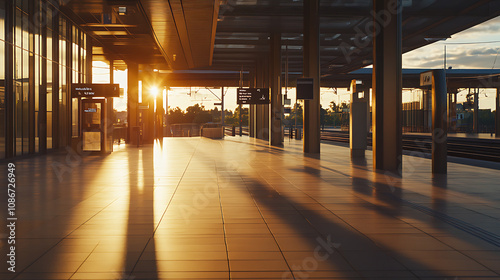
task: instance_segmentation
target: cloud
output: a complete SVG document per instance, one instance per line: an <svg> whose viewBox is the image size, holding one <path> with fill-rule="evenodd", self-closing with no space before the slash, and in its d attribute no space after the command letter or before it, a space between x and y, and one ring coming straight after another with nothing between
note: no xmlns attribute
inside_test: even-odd
<svg viewBox="0 0 500 280"><path fill-rule="evenodd" d="M497 54L499 50L497 47L497 49L491 48L481 48L477 49L469 50L467 53L467 55L471 56L478 55L497 55Z"/></svg>

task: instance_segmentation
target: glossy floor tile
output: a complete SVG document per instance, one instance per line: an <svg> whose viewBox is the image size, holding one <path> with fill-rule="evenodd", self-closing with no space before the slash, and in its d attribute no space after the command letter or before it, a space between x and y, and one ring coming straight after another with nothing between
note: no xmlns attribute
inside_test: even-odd
<svg viewBox="0 0 500 280"><path fill-rule="evenodd" d="M341 146L323 144L321 155L303 155L301 142L285 140L285 148L270 148L265 142L245 137L229 137L220 141L198 138L166 138L160 143L139 148L123 145L115 147L115 151L107 156L79 156L69 152L16 160L16 273L7 272L7 233L2 225L0 279L479 279L500 279L500 164L490 164L491 169L449 162L449 176L432 177L430 159L404 156L403 178L373 172L371 151L367 151L366 159L351 160L349 149ZM3 208L8 197L4 191L0 196ZM0 179L6 184L6 172L2 172ZM6 221L6 213L2 211L2 220Z"/></svg>

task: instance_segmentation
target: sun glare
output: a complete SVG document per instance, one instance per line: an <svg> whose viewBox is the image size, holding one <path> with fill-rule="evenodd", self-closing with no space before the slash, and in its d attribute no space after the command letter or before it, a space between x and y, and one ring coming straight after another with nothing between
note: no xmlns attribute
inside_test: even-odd
<svg viewBox="0 0 500 280"><path fill-rule="evenodd" d="M158 94L159 93L159 89L157 87L153 87L151 88L150 89L150 94L154 97L156 97Z"/></svg>

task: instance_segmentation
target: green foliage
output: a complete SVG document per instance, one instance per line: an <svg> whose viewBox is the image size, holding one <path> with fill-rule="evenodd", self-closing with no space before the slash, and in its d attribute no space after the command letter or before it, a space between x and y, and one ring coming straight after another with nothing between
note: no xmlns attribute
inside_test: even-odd
<svg viewBox="0 0 500 280"><path fill-rule="evenodd" d="M202 124L212 122L220 123L221 119L221 111L217 108L210 110L206 110L204 106L200 106L198 103L194 105L189 107L184 111L177 107L173 109L168 109L168 116L167 120L169 124L192 123L197 123ZM239 109L237 107L234 113L229 110L225 110L225 124L238 126ZM242 110L243 126L248 126L248 108L243 108Z"/></svg>
<svg viewBox="0 0 500 280"><path fill-rule="evenodd" d="M349 124L349 114L348 112L349 104L343 102L339 107L333 100L330 104L329 108L325 109L321 107L320 116L322 126L344 126ZM301 126L303 122L303 111L302 107L299 103L297 108L292 108L291 113L285 117L285 125L290 126L295 124L295 119L297 119L297 125Z"/></svg>

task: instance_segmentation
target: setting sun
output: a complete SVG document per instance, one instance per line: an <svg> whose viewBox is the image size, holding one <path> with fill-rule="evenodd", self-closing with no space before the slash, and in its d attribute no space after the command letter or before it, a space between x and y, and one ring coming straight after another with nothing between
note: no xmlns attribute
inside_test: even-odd
<svg viewBox="0 0 500 280"><path fill-rule="evenodd" d="M152 86L154 87L151 87L149 91L152 96L155 97L158 95L159 91L158 87Z"/></svg>

